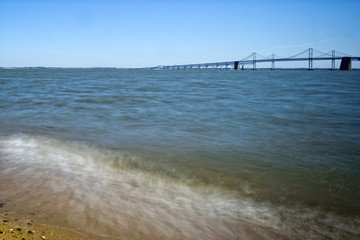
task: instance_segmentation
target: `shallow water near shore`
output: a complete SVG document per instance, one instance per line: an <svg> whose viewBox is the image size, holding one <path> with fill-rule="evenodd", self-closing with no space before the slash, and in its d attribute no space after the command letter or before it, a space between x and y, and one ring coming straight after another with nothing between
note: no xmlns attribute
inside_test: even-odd
<svg viewBox="0 0 360 240"><path fill-rule="evenodd" d="M192 70L165 71L105 69L0 69L0 201L8 200L17 206L13 210L31 213L34 209L45 216L39 219L45 223L64 227L108 239L348 239L357 239L360 235L360 114L360 71L264 71Z"/></svg>

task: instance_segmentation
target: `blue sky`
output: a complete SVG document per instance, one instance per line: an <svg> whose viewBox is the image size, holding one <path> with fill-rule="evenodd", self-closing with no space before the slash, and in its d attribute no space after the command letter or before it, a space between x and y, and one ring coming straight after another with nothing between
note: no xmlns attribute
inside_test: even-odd
<svg viewBox="0 0 360 240"><path fill-rule="evenodd" d="M333 49L354 55L360 56L360 0L310 0L292 1L272 0L244 1L227 0L219 1L205 0L159 1L71 0L0 0L0 66L5 67L39 66L54 67L135 67L239 60L254 52L267 56L273 53L284 57L292 55L311 47L320 51L327 52ZM318 67L316 61L313 67Z"/></svg>

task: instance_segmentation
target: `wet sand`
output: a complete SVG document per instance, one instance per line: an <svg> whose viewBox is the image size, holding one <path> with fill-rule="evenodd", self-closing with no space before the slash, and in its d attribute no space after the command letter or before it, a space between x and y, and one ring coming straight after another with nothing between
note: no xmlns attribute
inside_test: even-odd
<svg viewBox="0 0 360 240"><path fill-rule="evenodd" d="M24 213L23 215L13 212L13 210L8 210L7 206L11 204L7 203L0 202L0 239L4 240L13 239L31 240L34 239L49 239L56 240L73 239L86 240L95 239L97 238L90 237L78 232L72 231L65 229L52 226L48 226L43 224L37 223L39 222L30 217L24 217L28 214Z"/></svg>

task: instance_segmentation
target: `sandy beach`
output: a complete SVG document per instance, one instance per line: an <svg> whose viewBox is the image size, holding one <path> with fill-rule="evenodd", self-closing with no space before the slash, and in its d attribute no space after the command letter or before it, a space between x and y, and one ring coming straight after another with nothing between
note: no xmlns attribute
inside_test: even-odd
<svg viewBox="0 0 360 240"><path fill-rule="evenodd" d="M11 239L20 239L24 240L41 239L61 240L66 239L77 239L81 240L90 239L97 239L90 237L86 236L78 232L71 231L61 228L41 224L29 217L21 216L21 214L14 214L11 209L10 212L7 207L8 203L0 202L0 239L6 240Z"/></svg>

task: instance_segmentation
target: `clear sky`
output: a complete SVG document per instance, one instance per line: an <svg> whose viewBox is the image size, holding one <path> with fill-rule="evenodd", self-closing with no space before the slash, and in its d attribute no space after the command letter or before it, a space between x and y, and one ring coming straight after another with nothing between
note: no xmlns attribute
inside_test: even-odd
<svg viewBox="0 0 360 240"><path fill-rule="evenodd" d="M0 0L0 66L7 67L39 66L52 67L135 67L240 60L254 52L267 56L273 53L284 57L293 55L311 47L325 53L333 49L354 55L360 56L360 0L259 0L255 1L229 0L196 0L166 1L158 0L150 1L136 0L132 1L94 0Z"/></svg>

